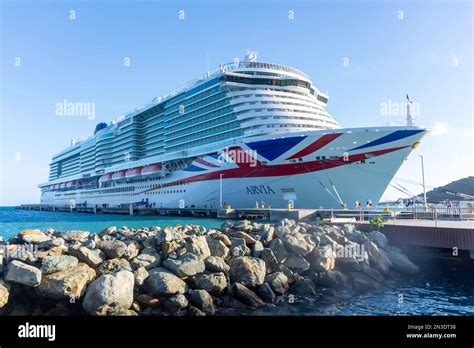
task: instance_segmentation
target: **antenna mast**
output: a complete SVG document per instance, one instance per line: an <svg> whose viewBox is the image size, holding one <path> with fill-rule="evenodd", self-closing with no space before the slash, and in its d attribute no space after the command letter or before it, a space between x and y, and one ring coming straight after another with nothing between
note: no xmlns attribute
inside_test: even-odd
<svg viewBox="0 0 474 348"><path fill-rule="evenodd" d="M408 94L406 95L407 101L407 126L412 127L414 126L413 117L412 119L411 111L411 107L412 101L409 96Z"/></svg>

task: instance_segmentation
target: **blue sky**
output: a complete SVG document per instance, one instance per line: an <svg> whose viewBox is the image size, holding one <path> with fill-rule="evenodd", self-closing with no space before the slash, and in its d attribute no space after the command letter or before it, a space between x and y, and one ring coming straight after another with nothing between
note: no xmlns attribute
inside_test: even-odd
<svg viewBox="0 0 474 348"><path fill-rule="evenodd" d="M383 106L405 101L406 92L411 95L420 112L416 124L435 129L404 164L396 177L421 182L420 154L424 154L427 184L437 186L473 174L473 6L471 1L169 1L1 1L1 28L0 205L37 202L39 197L38 183L47 181L50 158L69 144L71 138L89 137L100 120L107 122L190 80L210 68L244 55L247 49L258 51L260 60L292 66L309 74L317 87L330 94L328 111L345 127L397 124L404 122L405 110L387 115ZM57 116L54 107L65 99L69 101L95 103L95 118L80 116ZM383 197L389 199L402 195L390 188ZM408 190L419 193L422 187L402 182ZM126 58L130 58L130 67L123 66ZM182 9L185 19L178 18ZM70 19L72 9L76 19Z"/></svg>

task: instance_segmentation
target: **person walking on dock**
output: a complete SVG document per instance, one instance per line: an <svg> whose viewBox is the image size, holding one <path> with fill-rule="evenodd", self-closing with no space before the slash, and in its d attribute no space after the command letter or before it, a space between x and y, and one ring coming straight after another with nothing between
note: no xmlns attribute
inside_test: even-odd
<svg viewBox="0 0 474 348"><path fill-rule="evenodd" d="M357 201L356 199L355 204L355 208L358 209L362 206L361 205L358 199Z"/></svg>
<svg viewBox="0 0 474 348"><path fill-rule="evenodd" d="M259 209L259 205L257 200L256 203L256 209Z"/></svg>

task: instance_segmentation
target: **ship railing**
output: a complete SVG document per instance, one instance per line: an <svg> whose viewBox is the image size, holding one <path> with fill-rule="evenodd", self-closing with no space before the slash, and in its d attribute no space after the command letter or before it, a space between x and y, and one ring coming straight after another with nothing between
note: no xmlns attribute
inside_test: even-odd
<svg viewBox="0 0 474 348"><path fill-rule="evenodd" d="M397 221L416 220L432 221L436 223L438 221L474 221L474 207L431 207L407 207L363 208L358 208L346 209L342 208L320 209L316 209L312 215L324 218L338 219L339 218L352 218L356 221L368 221L380 217L386 221L396 223Z"/></svg>

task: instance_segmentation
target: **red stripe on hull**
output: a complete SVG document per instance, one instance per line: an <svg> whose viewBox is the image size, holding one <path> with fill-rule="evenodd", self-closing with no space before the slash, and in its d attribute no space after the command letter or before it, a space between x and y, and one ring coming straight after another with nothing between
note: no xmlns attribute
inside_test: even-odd
<svg viewBox="0 0 474 348"><path fill-rule="evenodd" d="M223 174L223 179L238 178L267 177L278 176L287 176L312 172L333 168L367 159L366 155L370 153L374 157L400 150L411 146L400 147L364 153L349 155L346 161L342 156L332 160L319 160L306 162L274 165L258 165L254 167L248 166L217 171L202 174L172 182L137 193L138 194L177 185L179 183L188 183L220 179L220 175Z"/></svg>
<svg viewBox="0 0 474 348"><path fill-rule="evenodd" d="M293 155L287 158L287 160L297 158L303 157L314 152L323 147L331 142L335 139L342 135L342 133L338 133L340 134L328 134L324 135L305 148Z"/></svg>

